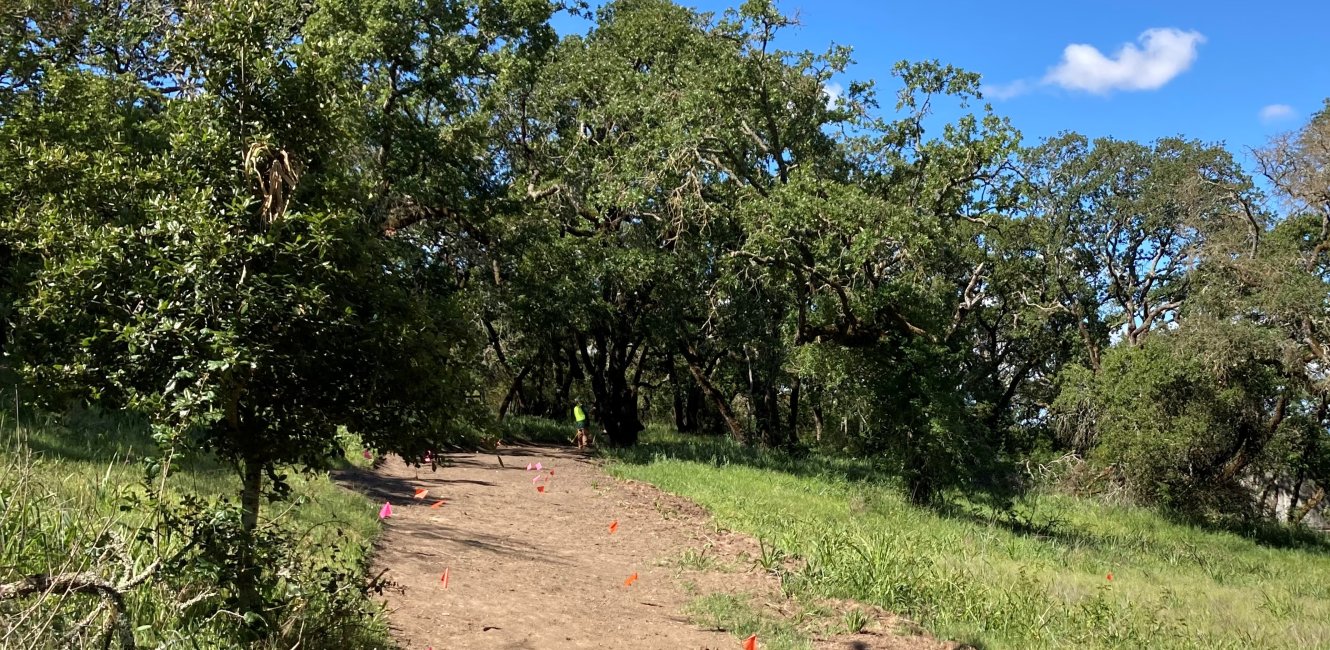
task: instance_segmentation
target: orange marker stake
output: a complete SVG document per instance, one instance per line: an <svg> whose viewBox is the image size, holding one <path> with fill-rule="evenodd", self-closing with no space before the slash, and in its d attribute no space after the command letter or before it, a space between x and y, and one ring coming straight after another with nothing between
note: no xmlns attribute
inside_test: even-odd
<svg viewBox="0 0 1330 650"><path fill-rule="evenodd" d="M618 523L616 519L609 524L609 533L614 534L618 528Z"/></svg>
<svg viewBox="0 0 1330 650"><path fill-rule="evenodd" d="M743 650L757 650L757 637L755 633L745 640L743 646Z"/></svg>
<svg viewBox="0 0 1330 650"><path fill-rule="evenodd" d="M443 573L441 579L442 588L446 590L448 587L450 575L450 569L446 567Z"/></svg>
<svg viewBox="0 0 1330 650"><path fill-rule="evenodd" d="M435 509L440 507L445 504L444 500L439 500L430 506L431 509Z"/></svg>
<svg viewBox="0 0 1330 650"><path fill-rule="evenodd" d="M638 579L638 574L635 572L627 578L624 582L624 586L630 586L634 584Z"/></svg>
<svg viewBox="0 0 1330 650"><path fill-rule="evenodd" d="M415 489L414 499L424 499L428 492L428 489Z"/></svg>

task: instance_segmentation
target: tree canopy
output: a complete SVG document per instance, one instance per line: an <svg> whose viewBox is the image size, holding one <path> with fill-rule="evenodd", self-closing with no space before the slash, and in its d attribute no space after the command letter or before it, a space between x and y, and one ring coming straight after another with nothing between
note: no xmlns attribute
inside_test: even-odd
<svg viewBox="0 0 1330 650"><path fill-rule="evenodd" d="M932 504L953 490L1003 499L1022 487L1021 464L1069 452L1138 499L1199 514L1300 519L1323 498L1327 472L1327 282L1330 278L1330 106L1257 153L1260 184L1220 145L1178 137L1143 143L1067 134L1030 144L981 97L978 75L935 61L899 63L884 101L875 82L856 82L834 97L826 87L851 65L851 50L836 45L821 53L780 49L793 20L762 0L713 16L664 0L613 0L593 12L587 32L556 35L549 23L556 11L582 11L543 0L117 2L25 0L0 20L0 326L9 365L51 406L78 398L146 413L162 445L209 452L234 463L243 480L245 530L254 530L265 485L280 491L282 469L322 467L337 451L339 426L377 450L416 460L425 452L481 439L509 413L569 420L573 399L585 398L610 445L633 445L650 421L799 454L807 449L876 456L901 476L915 501ZM1293 504L1276 513L1262 496L1277 485L1291 490ZM944 102L961 116L939 119Z"/></svg>

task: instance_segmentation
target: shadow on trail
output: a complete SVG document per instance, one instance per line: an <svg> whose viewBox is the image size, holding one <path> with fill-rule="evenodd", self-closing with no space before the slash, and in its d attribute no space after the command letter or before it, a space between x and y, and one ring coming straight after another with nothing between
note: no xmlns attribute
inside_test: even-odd
<svg viewBox="0 0 1330 650"><path fill-rule="evenodd" d="M382 475L371 470L353 468L342 470L336 470L329 473L332 480L342 486L365 495L377 503L390 502L396 507L404 507L412 502L416 488L436 488L445 484L446 480L437 474L426 469L418 479ZM471 481L464 481L468 483L478 483L489 486L493 484ZM446 500L445 494L438 497Z"/></svg>
<svg viewBox="0 0 1330 650"><path fill-rule="evenodd" d="M478 480L444 478L445 466L441 465L436 473L424 465L418 477L389 475L369 469L354 468L330 472L332 479L341 486L365 495L375 504L392 503L394 515L382 521L384 528L400 535L395 546L388 546L386 535L381 535L375 543L375 552L383 557L388 564L393 564L393 556L446 557L447 553L429 553L419 549L439 546L435 542L468 547L554 566L569 566L553 549L541 549L537 539L519 545L511 539L464 529L453 523L457 518L471 516L459 510L446 486L463 484L499 489L504 489L496 483ZM420 488L430 490L428 498L414 499L415 490ZM440 499L446 502L442 509L434 510L429 506Z"/></svg>

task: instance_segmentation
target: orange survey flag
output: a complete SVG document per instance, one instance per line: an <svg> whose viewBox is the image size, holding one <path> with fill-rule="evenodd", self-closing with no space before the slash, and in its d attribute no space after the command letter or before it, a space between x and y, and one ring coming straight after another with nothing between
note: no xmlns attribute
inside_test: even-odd
<svg viewBox="0 0 1330 650"><path fill-rule="evenodd" d="M543 485L537 485L536 488L537 492L542 493L546 492L545 491L545 486Z"/></svg>
<svg viewBox="0 0 1330 650"><path fill-rule="evenodd" d="M415 489L414 499L423 499L427 495L428 491L427 489Z"/></svg>
<svg viewBox="0 0 1330 650"><path fill-rule="evenodd" d="M444 500L439 500L429 507L434 508L438 508L443 505L444 505Z"/></svg>
<svg viewBox="0 0 1330 650"><path fill-rule="evenodd" d="M743 650L757 650L757 638L756 634L753 634L744 641Z"/></svg>
<svg viewBox="0 0 1330 650"><path fill-rule="evenodd" d="M624 586L630 586L635 583L638 579L638 574L635 572L629 576L624 582Z"/></svg>
<svg viewBox="0 0 1330 650"><path fill-rule="evenodd" d="M617 531L618 525L617 520L613 520L609 525L609 534L613 534Z"/></svg>

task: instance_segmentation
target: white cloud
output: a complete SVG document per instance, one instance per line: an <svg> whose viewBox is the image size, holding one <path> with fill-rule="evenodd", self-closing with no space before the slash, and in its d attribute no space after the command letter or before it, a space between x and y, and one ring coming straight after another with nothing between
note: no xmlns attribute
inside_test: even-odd
<svg viewBox="0 0 1330 650"><path fill-rule="evenodd" d="M840 84L833 82L823 84L822 91L825 97L828 108L834 108L844 93L844 88Z"/></svg>
<svg viewBox="0 0 1330 650"><path fill-rule="evenodd" d="M987 84L983 84L980 89L982 95L986 98L990 98L998 100L1003 100L1010 99L1025 93L1030 89L1030 83L1025 80L1017 80L1009 83Z"/></svg>
<svg viewBox="0 0 1330 650"><path fill-rule="evenodd" d="M1263 107L1259 113L1260 119L1264 122L1275 122L1285 120L1294 116L1295 112L1291 106L1286 104L1272 104Z"/></svg>
<svg viewBox="0 0 1330 650"><path fill-rule="evenodd" d="M1158 89L1189 68L1197 58L1197 46L1205 41L1204 36L1194 31L1184 31L1172 28L1152 28L1142 33L1138 39L1142 48L1133 43L1123 44L1112 58L1107 57L1092 45L1072 44L1065 48L1061 62L1049 71L1042 82L1067 89L1106 94L1114 90L1133 91Z"/></svg>
<svg viewBox="0 0 1330 650"><path fill-rule="evenodd" d="M1093 46L1084 44L1072 44L1065 47L1061 61L1040 80L1020 79L1007 83L984 84L980 90L985 97L998 100L1008 99L1031 92L1041 86L1055 85L1070 90L1107 94L1113 90L1134 91L1158 89L1189 68L1197 58L1197 47L1206 40L1200 33L1172 28L1151 28L1142 33L1138 39L1142 47L1132 42L1122 45L1113 57L1106 56Z"/></svg>

